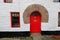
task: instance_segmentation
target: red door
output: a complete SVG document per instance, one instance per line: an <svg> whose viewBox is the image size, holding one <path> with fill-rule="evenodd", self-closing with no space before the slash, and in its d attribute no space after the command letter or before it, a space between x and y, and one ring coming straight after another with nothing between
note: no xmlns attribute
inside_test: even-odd
<svg viewBox="0 0 60 40"><path fill-rule="evenodd" d="M31 13L30 18L30 32L33 33L41 33L41 16L39 12L37 11L35 11Z"/></svg>

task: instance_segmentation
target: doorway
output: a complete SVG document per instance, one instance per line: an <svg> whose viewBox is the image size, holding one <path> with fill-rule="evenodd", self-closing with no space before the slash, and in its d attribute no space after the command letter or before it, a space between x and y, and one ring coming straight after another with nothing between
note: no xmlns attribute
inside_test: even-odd
<svg viewBox="0 0 60 40"><path fill-rule="evenodd" d="M33 33L41 33L41 15L39 11L35 11L31 13L30 18L30 32Z"/></svg>

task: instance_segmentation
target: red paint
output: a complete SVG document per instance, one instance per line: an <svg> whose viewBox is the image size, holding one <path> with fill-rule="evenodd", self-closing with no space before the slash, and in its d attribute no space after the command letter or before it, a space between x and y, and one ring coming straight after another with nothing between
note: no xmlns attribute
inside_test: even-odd
<svg viewBox="0 0 60 40"><path fill-rule="evenodd" d="M3 1L6 3L6 0Z"/></svg>
<svg viewBox="0 0 60 40"><path fill-rule="evenodd" d="M56 39L60 38L60 36L54 36L52 37Z"/></svg>
<svg viewBox="0 0 60 40"><path fill-rule="evenodd" d="M33 33L41 33L41 16L39 12L37 11L35 11L31 13L30 18L30 32ZM34 14L35 14L35 15L34 16Z"/></svg>
<svg viewBox="0 0 60 40"><path fill-rule="evenodd" d="M11 12L11 26L12 28L19 28L20 27L20 13L19 12ZM18 25L17 26L12 25L12 14L18 14L19 16L18 16ZM18 26L19 25L19 26Z"/></svg>

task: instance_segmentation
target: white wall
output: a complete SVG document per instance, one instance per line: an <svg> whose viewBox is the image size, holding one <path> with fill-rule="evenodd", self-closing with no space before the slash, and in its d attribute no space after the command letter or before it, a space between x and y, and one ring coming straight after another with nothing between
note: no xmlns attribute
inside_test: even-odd
<svg viewBox="0 0 60 40"><path fill-rule="evenodd" d="M23 19L23 13L28 6L32 4L39 4L43 6L48 10L49 18L49 22L48 23L44 23L40 24L43 26L41 26L43 31L50 30L48 31L53 30L55 31L56 30L60 30L60 28L58 26L58 11L60 11L60 6L59 5L60 3L54 3L53 0L42 0L44 1L40 0L36 1L38 0L13 0L13 3L4 3L3 0L0 0L0 31L29 31L30 29L30 24L24 24ZM11 28L10 16L10 12L20 12L20 26L21 24L20 28Z"/></svg>

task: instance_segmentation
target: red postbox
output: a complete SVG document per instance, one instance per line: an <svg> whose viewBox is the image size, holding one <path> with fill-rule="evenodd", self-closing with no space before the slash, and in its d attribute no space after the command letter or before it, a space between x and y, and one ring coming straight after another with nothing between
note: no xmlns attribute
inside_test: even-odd
<svg viewBox="0 0 60 40"><path fill-rule="evenodd" d="M31 13L30 18L30 32L33 33L41 33L41 17L40 12L36 11L35 11Z"/></svg>

